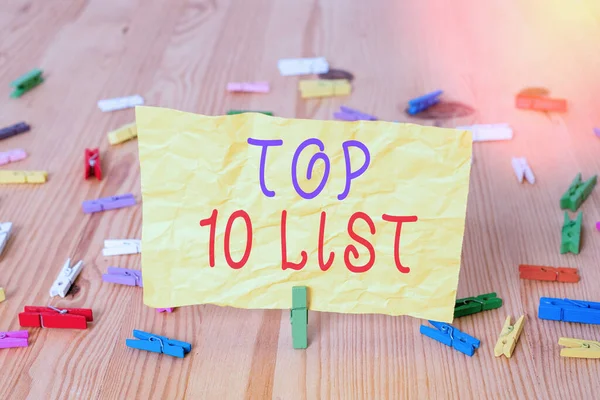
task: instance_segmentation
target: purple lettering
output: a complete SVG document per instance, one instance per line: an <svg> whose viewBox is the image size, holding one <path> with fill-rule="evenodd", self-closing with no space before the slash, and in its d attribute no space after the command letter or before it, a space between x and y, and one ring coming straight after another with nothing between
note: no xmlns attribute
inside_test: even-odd
<svg viewBox="0 0 600 400"><path fill-rule="evenodd" d="M300 196L305 199L311 199L317 196L323 190L328 179L330 168L330 162L328 156L322 152L324 151L324 146L323 142L316 138L312 138L306 140L299 145L293 156L291 170L292 182L295 189ZM297 166L299 157L302 150L311 145L316 145L322 153L317 153L312 156L309 162L306 175L307 179L311 180L314 166L317 160L322 160L325 164L325 170L324 175L319 185L313 192L307 193L300 188L297 177Z"/></svg>
<svg viewBox="0 0 600 400"><path fill-rule="evenodd" d="M247 140L248 144L262 147L261 152L260 164L259 171L259 176L260 186L262 191L265 196L270 197L275 197L275 192L267 189L265 181L265 176L266 162L267 150L269 146L280 146L283 144L283 140L280 139L276 140L266 140L260 139L248 138Z"/></svg>
<svg viewBox="0 0 600 400"><path fill-rule="evenodd" d="M361 142L354 140L349 140L342 144L344 155L345 161L346 177L346 181L344 191L338 196L338 200L342 200L346 198L350 192L351 180L357 178L364 173L367 169L370 163L370 154L368 148ZM362 150L365 156L365 161L361 167L356 171L353 172L351 169L351 164L349 150L350 146L356 147Z"/></svg>

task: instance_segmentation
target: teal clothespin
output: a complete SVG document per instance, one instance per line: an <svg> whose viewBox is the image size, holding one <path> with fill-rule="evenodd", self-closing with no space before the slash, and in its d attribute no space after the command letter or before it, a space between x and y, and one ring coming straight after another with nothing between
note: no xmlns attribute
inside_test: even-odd
<svg viewBox="0 0 600 400"><path fill-rule="evenodd" d="M481 312L498 308L502 306L502 299L497 297L496 293L490 293L486 294L483 294L476 297L471 297L455 300L454 318L457 318Z"/></svg>
<svg viewBox="0 0 600 400"><path fill-rule="evenodd" d="M580 239L582 224L582 213L580 211L575 220L570 220L567 212L565 212L564 219L564 223L562 229L562 235L560 253L564 254L568 252L575 254L579 254L580 250Z"/></svg>
<svg viewBox="0 0 600 400"><path fill-rule="evenodd" d="M307 287L303 286L296 286L292 288L292 305L291 314L292 336L294 349L307 349L307 330L308 316L307 293Z"/></svg>
<svg viewBox="0 0 600 400"><path fill-rule="evenodd" d="M262 111L244 110L229 110L227 113L227 115L233 115L245 113L259 113L264 114L269 116L273 116L273 113L268 111Z"/></svg>
<svg viewBox="0 0 600 400"><path fill-rule="evenodd" d="M39 69L35 69L14 80L10 85L15 88L11 95L12 98L16 98L21 97L25 93L42 83L44 80L42 76L43 71Z"/></svg>
<svg viewBox="0 0 600 400"><path fill-rule="evenodd" d="M582 181L580 172L575 178L569 188L561 198L560 201L560 205L561 209L569 209L572 211L576 211L587 198L597 183L597 174L583 183Z"/></svg>

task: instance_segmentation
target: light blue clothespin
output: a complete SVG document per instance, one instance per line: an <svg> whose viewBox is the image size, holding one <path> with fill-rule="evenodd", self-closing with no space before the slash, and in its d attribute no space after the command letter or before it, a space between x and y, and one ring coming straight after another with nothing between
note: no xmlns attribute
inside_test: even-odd
<svg viewBox="0 0 600 400"><path fill-rule="evenodd" d="M169 338L138 330L133 330L133 336L141 340L130 339L126 339L126 346L131 348L153 352L157 353L161 353L172 356L182 358L191 351L191 345L190 343L169 339Z"/></svg>

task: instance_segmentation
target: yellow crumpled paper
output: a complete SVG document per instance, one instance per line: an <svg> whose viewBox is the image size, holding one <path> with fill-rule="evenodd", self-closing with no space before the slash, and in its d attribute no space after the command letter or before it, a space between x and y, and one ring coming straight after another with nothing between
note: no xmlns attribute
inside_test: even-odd
<svg viewBox="0 0 600 400"><path fill-rule="evenodd" d="M153 107L136 107L143 204L142 263L145 304L151 307L174 307L206 303L244 308L291 309L292 286L308 286L310 310L346 313L375 313L411 316L447 322L452 320L459 273L469 179L472 142L470 132L380 121L345 122L287 119L251 113L228 116L206 116ZM303 199L294 188L291 177L292 159L299 145L311 137L321 140L330 165L329 175L322 192L312 199ZM364 144L371 157L365 172L350 181L350 190L346 198L338 200L346 185L346 166L342 143L353 139ZM312 157L319 152L317 145L309 145L301 151L297 165L298 186L307 193L316 190L327 169L322 158L314 163L311 179L307 179L307 168ZM354 265L363 265L371 259L367 248L349 237L348 220L356 212L366 213L373 220L375 235L371 233L366 219L356 219L353 231L374 245L375 262L366 272L351 272L343 261L347 245L354 245L359 254L358 260L349 252L349 261ZM247 246L247 230L243 218L234 218L230 228L229 246L233 268L227 263L224 255L226 226L231 215L238 210L245 211L252 226L252 242L247 263L239 265ZM418 221L402 224L400 239L400 262L409 272L401 273L394 259L395 223L383 221L382 214L398 216L417 216ZM267 197L261 189L259 176L262 147L248 144L248 138L283 141L283 145L268 147L266 156L265 185L275 196ZM299 263L302 250L306 251L307 263L301 270L282 269L281 223L282 210L286 210L287 259ZM319 230L321 211L327 211L321 259L327 260L331 252L335 253L330 269L321 270L318 259ZM213 268L209 264L209 241L211 225L201 226L200 221L208 218L217 209ZM350 171L357 171L366 161L365 152L357 147L349 147Z"/></svg>

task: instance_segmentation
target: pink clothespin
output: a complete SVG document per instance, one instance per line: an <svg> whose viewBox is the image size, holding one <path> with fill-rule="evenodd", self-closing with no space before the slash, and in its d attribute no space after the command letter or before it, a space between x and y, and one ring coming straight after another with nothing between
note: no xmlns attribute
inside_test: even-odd
<svg viewBox="0 0 600 400"><path fill-rule="evenodd" d="M227 84L227 91L232 92L247 92L264 93L268 93L270 89L268 82L231 82Z"/></svg>
<svg viewBox="0 0 600 400"><path fill-rule="evenodd" d="M5 348L28 347L28 331L24 330L19 331L14 331L0 332L0 348Z"/></svg>
<svg viewBox="0 0 600 400"><path fill-rule="evenodd" d="M599 232L600 230L600 222L599 220L596 224L596 227Z"/></svg>
<svg viewBox="0 0 600 400"><path fill-rule="evenodd" d="M173 308L158 308L157 311L158 312L160 313L165 312L171 313L173 310Z"/></svg>
<svg viewBox="0 0 600 400"><path fill-rule="evenodd" d="M25 159L27 157L27 153L22 149L14 149L6 152L0 152L0 165L4 165L13 162Z"/></svg>

